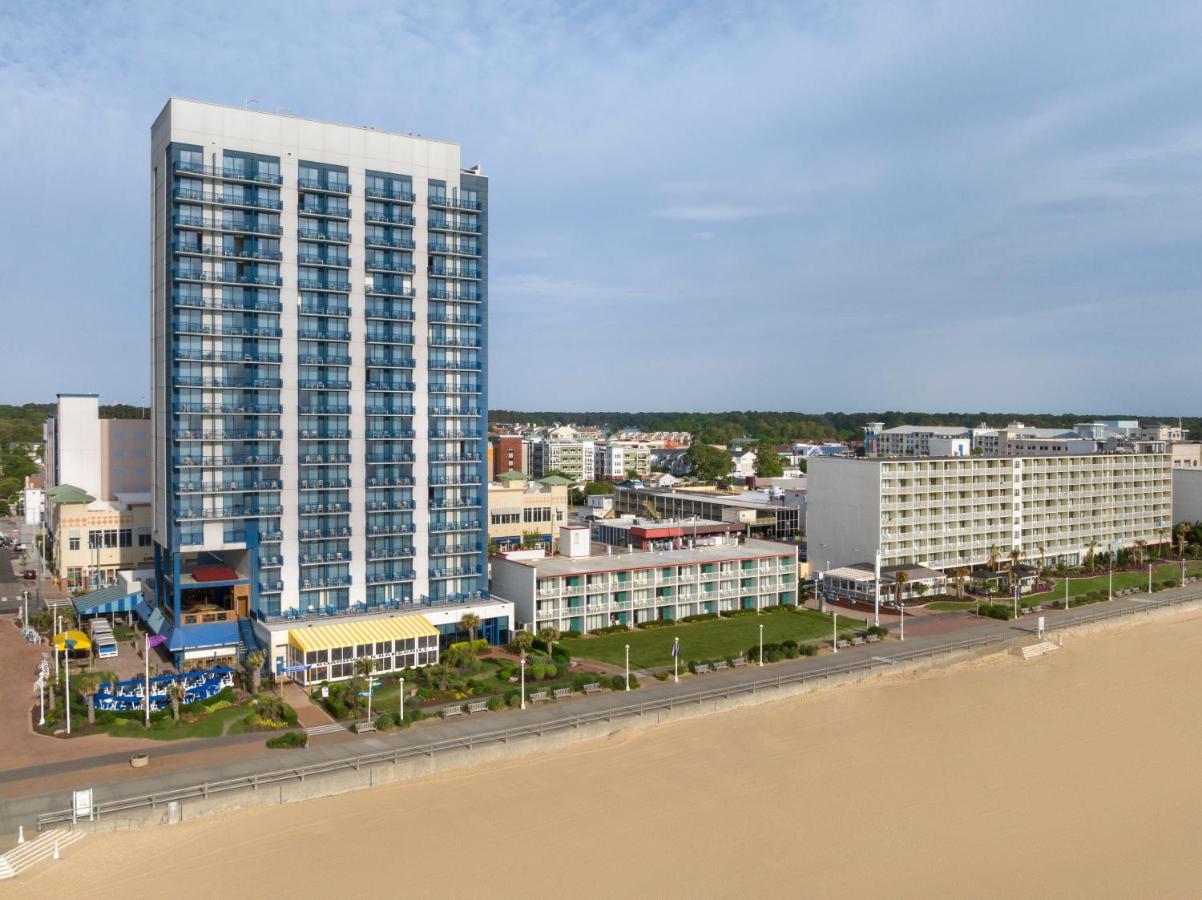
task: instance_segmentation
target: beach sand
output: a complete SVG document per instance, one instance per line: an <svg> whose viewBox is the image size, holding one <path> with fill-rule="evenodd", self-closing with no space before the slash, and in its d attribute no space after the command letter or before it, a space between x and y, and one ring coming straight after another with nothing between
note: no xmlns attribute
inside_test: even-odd
<svg viewBox="0 0 1202 900"><path fill-rule="evenodd" d="M210 897L227 891L254 897L487 895L492 896L923 896L1196 896L1202 864L1195 842L1202 828L1202 690L1197 675L1202 657L1202 612L1188 613L1067 636L1064 648L1032 661L1001 655L923 673L906 674L646 730L633 730L562 750L370 790L281 807L248 809L172 826L85 837L64 856L0 886L0 895L19 897Z"/></svg>

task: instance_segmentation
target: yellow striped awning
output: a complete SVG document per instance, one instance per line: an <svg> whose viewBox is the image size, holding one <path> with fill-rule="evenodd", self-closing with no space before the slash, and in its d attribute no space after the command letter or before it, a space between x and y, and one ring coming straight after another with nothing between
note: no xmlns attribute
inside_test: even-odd
<svg viewBox="0 0 1202 900"><path fill-rule="evenodd" d="M303 652L309 652L427 636L439 635L437 629L422 615L412 614L320 625L316 624L292 628L289 632L289 644Z"/></svg>

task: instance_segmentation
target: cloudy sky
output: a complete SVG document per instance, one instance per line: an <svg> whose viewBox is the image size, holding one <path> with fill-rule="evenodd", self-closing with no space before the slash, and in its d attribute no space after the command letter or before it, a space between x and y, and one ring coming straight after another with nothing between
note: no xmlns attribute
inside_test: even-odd
<svg viewBox="0 0 1202 900"><path fill-rule="evenodd" d="M107 401L142 402L149 379L148 145L150 124L169 95L236 104L253 97L262 109L453 140L492 178L491 399L494 407L537 409L932 409L1197 413L1202 394L1198 355L1202 340L1202 56L1197 47L1202 11L1197 4L997 2L667 3L307 3L229 7L156 3L6 4L0 15L0 266L5 352L0 402L47 400L59 391L98 390Z"/></svg>

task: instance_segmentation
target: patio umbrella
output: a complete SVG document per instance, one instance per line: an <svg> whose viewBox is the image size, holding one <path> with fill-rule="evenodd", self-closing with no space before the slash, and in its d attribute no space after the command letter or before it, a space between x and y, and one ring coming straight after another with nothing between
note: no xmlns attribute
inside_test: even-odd
<svg viewBox="0 0 1202 900"><path fill-rule="evenodd" d="M87 635L78 630L70 630L54 635L52 642L55 649L60 652L65 649L76 650L89 650L92 646L91 642Z"/></svg>

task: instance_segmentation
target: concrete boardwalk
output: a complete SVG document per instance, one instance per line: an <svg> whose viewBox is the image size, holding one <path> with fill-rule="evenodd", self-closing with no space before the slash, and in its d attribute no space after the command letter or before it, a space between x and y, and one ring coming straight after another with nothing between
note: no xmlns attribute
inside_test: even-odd
<svg viewBox="0 0 1202 900"><path fill-rule="evenodd" d="M355 756L420 746L433 741L459 739L507 729L552 722L579 714L600 714L636 703L662 700L703 690L749 685L760 680L806 672L820 672L829 667L918 651L934 651L969 639L990 638L999 641L1033 636L1037 618L1032 614L1012 623L976 617L969 613L960 615L963 627L952 634L943 633L883 642L760 667L755 665L701 676L683 676L680 683L652 681L636 692L608 692L588 697L580 696L519 711L510 710L425 724L402 731L379 733L348 741L324 743L302 750L277 753L269 757L229 759L107 783L90 778L86 767L78 766L78 787L93 787L97 803L307 765L329 763ZM0 802L0 832L14 832L20 823L32 829L39 814L69 807L69 791L35 791ZM1120 612L1148 612L1152 604L1129 598L1072 610L1045 613L1049 629L1063 621L1076 622L1105 619ZM1179 602L1202 600L1202 591L1193 586L1157 594L1157 601L1173 598Z"/></svg>

